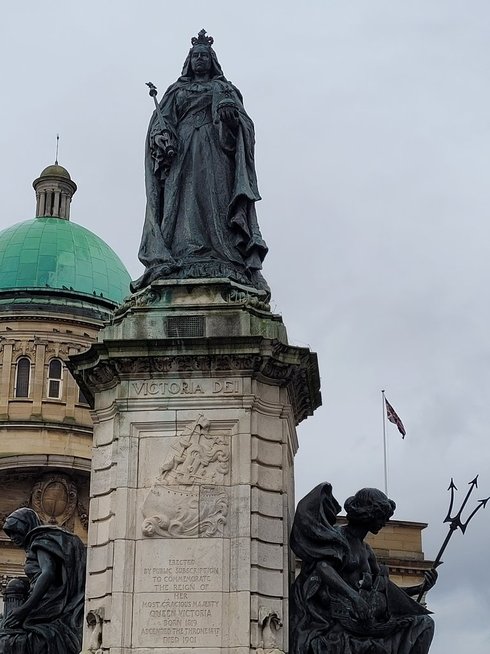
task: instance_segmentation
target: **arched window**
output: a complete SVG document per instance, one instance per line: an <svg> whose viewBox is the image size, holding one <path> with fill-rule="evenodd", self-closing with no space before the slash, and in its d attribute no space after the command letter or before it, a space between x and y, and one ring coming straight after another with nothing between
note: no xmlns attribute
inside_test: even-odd
<svg viewBox="0 0 490 654"><path fill-rule="evenodd" d="M30 381L31 361L26 357L22 357L17 360L16 368L15 397L20 398L28 398L30 389Z"/></svg>
<svg viewBox="0 0 490 654"><path fill-rule="evenodd" d="M60 359L52 359L49 364L48 375L48 398L55 399L60 399L62 392L62 379L63 365Z"/></svg>

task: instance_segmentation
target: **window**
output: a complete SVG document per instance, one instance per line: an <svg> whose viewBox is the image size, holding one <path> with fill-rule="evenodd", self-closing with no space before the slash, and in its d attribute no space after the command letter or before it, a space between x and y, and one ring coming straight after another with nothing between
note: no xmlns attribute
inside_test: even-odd
<svg viewBox="0 0 490 654"><path fill-rule="evenodd" d="M30 377L31 361L26 357L22 357L17 360L16 371L15 397L21 398L25 398L29 397L30 383Z"/></svg>
<svg viewBox="0 0 490 654"><path fill-rule="evenodd" d="M78 401L78 403L88 405L89 403L83 392L81 388L79 388Z"/></svg>
<svg viewBox="0 0 490 654"><path fill-rule="evenodd" d="M52 359L49 364L48 379L48 398L55 399L61 399L62 383L62 376L63 366L62 362L58 359Z"/></svg>

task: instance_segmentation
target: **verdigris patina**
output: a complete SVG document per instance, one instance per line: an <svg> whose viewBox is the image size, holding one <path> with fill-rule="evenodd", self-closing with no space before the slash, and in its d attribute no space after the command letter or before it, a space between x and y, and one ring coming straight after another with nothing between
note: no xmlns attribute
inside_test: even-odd
<svg viewBox="0 0 490 654"><path fill-rule="evenodd" d="M29 583L28 594L23 603L6 613L0 633L0 654L79 654L81 647L84 602L85 562L85 547L77 536L57 526L42 525L38 515L31 509L21 508L9 515L3 527L4 531L15 544L25 549L26 557L24 569Z"/></svg>
<svg viewBox="0 0 490 654"><path fill-rule="evenodd" d="M261 290L269 290L260 272L267 249L257 222L255 203L259 198L254 159L254 125L244 109L241 93L224 75L212 46L214 40L203 30L191 40L192 47L185 61L181 76L165 93L150 121L146 142L145 171L147 206L139 257L146 269L142 277L132 284L133 291L143 288L156 279L181 278L225 277ZM148 83L152 97L157 93L153 84Z"/></svg>
<svg viewBox="0 0 490 654"><path fill-rule="evenodd" d="M347 526L336 526L336 517L341 507L333 496L331 484L323 482L298 503L290 540L292 550L302 561L301 572L293 584L290 600L290 654L427 654L433 635L434 626L426 608L410 597L433 587L437 577L435 570L428 571L421 585L401 589L389 580L386 567L379 564L371 548L364 540L368 532L377 533L393 514L396 504L378 489L366 488L359 491L343 504L347 514Z"/></svg>

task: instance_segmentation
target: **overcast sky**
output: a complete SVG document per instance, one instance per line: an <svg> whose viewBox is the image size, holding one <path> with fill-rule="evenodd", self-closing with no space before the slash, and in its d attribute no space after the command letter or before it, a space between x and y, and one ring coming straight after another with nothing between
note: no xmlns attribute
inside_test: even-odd
<svg viewBox="0 0 490 654"><path fill-rule="evenodd" d="M192 37L204 26L215 39L215 49L226 76L239 87L256 128L256 161L262 200L257 207L262 233L270 248L263 270L272 290L272 307L283 316L292 344L307 345L318 353L324 406L299 427L300 450L296 460L297 498L324 479L332 482L339 501L364 485L383 487L382 388L406 425L407 437L402 441L393 425L389 425L389 494L398 503L397 518L430 523L423 536L426 556L433 559L446 533L447 487L452 475L462 494L476 473L481 474L478 498L490 495L489 434L490 362L490 183L490 3L486 0L354 0L211 2L27 0L0 4L0 64L3 95L0 107L0 229L34 216L33 180L54 158L56 132L61 133L60 163L68 168L79 188L72 204L72 219L97 233L117 251L135 279L142 273L137 254L144 213L143 150L152 103L144 83L150 80L162 91L178 77ZM437 631L431 654L488 654L490 647L489 508L479 514L464 537L457 532L447 551L439 582L430 595Z"/></svg>

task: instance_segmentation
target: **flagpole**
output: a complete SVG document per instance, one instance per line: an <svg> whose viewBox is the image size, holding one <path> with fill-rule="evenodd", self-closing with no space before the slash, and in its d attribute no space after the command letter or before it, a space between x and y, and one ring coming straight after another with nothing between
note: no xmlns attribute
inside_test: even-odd
<svg viewBox="0 0 490 654"><path fill-rule="evenodd" d="M382 405L383 427L383 440L384 462L384 487L385 493L388 497L388 485L387 462L387 450L386 427L386 409L385 394L385 390L382 390Z"/></svg>

